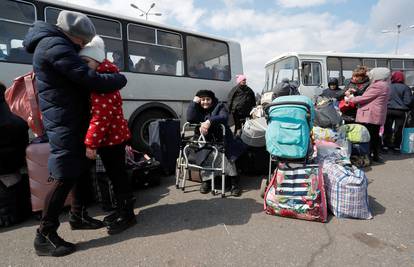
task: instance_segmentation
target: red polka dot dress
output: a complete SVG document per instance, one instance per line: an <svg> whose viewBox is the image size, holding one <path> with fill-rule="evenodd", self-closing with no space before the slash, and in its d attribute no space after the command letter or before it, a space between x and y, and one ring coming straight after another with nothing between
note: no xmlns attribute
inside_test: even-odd
<svg viewBox="0 0 414 267"><path fill-rule="evenodd" d="M85 145L90 148L95 149L105 146L117 145L129 140L131 138L131 134L129 130L127 121L124 118L122 107L122 99L119 91L101 94L97 93L91 93L91 118L85 141ZM119 72L119 69L112 63L105 59L97 68L97 72L102 73L112 73Z"/></svg>

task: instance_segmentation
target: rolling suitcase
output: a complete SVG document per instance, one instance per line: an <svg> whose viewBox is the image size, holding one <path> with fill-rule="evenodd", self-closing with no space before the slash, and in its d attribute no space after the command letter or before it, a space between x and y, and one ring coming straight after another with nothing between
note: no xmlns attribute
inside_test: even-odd
<svg viewBox="0 0 414 267"><path fill-rule="evenodd" d="M43 211L45 197L50 189L51 183L49 180L49 172L47 166L50 148L49 143L31 143L26 149L26 159L28 171L31 196L32 212ZM69 193L68 197L65 202L65 206L70 206L72 197L72 193Z"/></svg>
<svg viewBox="0 0 414 267"><path fill-rule="evenodd" d="M176 160L179 154L180 138L180 120L176 119L160 119L150 123L149 128L149 141L151 152L157 161L159 161L160 165L163 170L165 174L170 174L174 173L176 166Z"/></svg>
<svg viewBox="0 0 414 267"><path fill-rule="evenodd" d="M127 151L126 157L127 161L126 167L130 177L132 186L135 188L143 188L160 185L161 181L161 170L160 163L146 154L135 150L127 146L126 152Z"/></svg>

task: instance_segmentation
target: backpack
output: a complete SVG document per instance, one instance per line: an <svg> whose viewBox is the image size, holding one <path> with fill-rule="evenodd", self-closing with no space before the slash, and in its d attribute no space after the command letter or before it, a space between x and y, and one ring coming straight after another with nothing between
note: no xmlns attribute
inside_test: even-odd
<svg viewBox="0 0 414 267"><path fill-rule="evenodd" d="M12 112L26 121L33 132L35 136L40 136L44 134L44 132L41 115L38 104L37 93L35 86L35 75L33 71L25 74L14 79L13 84L6 90L5 95L5 99L11 111Z"/></svg>
<svg viewBox="0 0 414 267"><path fill-rule="evenodd" d="M329 128L334 129L342 124L342 119L338 112L336 110L334 104L332 100L323 100L317 104L315 112L315 125L324 128Z"/></svg>
<svg viewBox="0 0 414 267"><path fill-rule="evenodd" d="M266 108L266 112L268 120L268 126L265 137L266 139L266 148L271 155L287 159L300 159L305 158L310 150L309 147L311 146L310 137L313 124L314 114L314 108L311 99L305 96L299 96L284 96L277 98L270 104Z"/></svg>

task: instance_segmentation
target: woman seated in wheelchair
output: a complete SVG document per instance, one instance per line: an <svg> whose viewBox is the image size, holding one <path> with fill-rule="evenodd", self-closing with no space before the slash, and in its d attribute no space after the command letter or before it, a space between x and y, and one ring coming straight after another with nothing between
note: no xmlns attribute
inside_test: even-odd
<svg viewBox="0 0 414 267"><path fill-rule="evenodd" d="M207 90L199 90L187 110L187 121L196 124L200 124L199 132L204 135L207 141L216 140L222 136L222 129L220 125L221 124L225 126L225 138L224 142L225 152L225 172L231 182L231 194L234 196L241 196L241 189L239 183L240 178L237 174L237 170L235 162L238 157L245 151L245 145L239 140L234 139L228 123L228 119L229 113L224 103L218 101L213 91ZM203 177L203 181L199 191L204 194L205 194L211 191L211 179L208 180Z"/></svg>

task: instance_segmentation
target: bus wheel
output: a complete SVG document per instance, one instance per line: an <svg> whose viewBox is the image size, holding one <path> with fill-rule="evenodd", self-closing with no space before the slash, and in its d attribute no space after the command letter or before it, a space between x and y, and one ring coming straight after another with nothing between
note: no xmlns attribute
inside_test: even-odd
<svg viewBox="0 0 414 267"><path fill-rule="evenodd" d="M132 128L132 146L136 149L143 152L150 152L149 141L149 124L153 121L157 119L166 118L172 118L171 114L165 111L157 109L159 110L151 110L145 111L137 116L134 121Z"/></svg>

